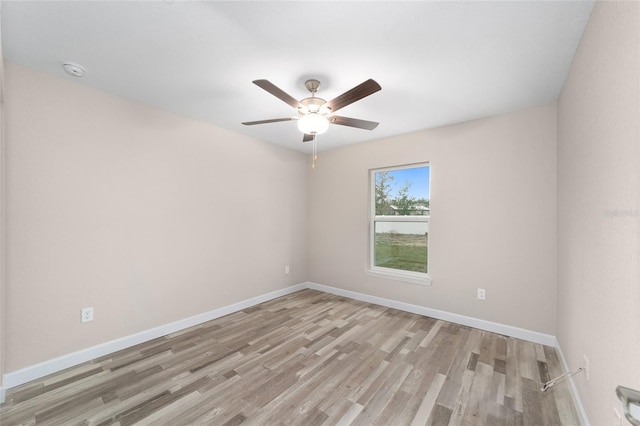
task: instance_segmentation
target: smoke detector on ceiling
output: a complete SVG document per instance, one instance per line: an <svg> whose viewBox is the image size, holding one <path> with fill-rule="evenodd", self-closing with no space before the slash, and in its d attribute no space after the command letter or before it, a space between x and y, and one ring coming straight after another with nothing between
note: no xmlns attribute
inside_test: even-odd
<svg viewBox="0 0 640 426"><path fill-rule="evenodd" d="M64 62L63 67L64 71L68 74L75 77L81 77L83 76L85 72L85 68L80 65L74 63L68 62Z"/></svg>

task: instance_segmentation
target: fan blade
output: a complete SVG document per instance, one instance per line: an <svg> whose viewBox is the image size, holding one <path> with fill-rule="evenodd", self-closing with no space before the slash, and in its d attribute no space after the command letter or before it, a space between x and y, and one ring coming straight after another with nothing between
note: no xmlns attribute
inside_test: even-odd
<svg viewBox="0 0 640 426"><path fill-rule="evenodd" d="M304 134L302 143L303 142L307 142L315 140L314 139L314 135L308 134Z"/></svg>
<svg viewBox="0 0 640 426"><path fill-rule="evenodd" d="M340 125L352 127L369 130L373 130L377 127L379 123L365 120L351 118L339 116L331 116L329 119L330 123Z"/></svg>
<svg viewBox="0 0 640 426"><path fill-rule="evenodd" d="M327 103L327 105L331 108L331 112L335 112L344 107L376 92L381 90L381 86L372 79L370 79L353 88Z"/></svg>
<svg viewBox="0 0 640 426"><path fill-rule="evenodd" d="M295 120L295 118L289 117L285 118L280 118L264 120L254 121L241 123L241 124L246 125L251 125L264 124L278 122L288 121Z"/></svg>
<svg viewBox="0 0 640 426"><path fill-rule="evenodd" d="M297 109L302 106L299 101L294 98L267 80L263 79L255 80L252 82L266 91L280 99L286 103Z"/></svg>

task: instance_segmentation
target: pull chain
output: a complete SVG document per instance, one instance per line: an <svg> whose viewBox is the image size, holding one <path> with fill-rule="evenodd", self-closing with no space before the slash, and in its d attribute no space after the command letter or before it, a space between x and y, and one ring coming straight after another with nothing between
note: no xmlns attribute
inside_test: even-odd
<svg viewBox="0 0 640 426"><path fill-rule="evenodd" d="M314 133L312 143L313 151L312 156L313 154L312 165L312 170L315 171L316 167L317 155L317 151L316 136Z"/></svg>

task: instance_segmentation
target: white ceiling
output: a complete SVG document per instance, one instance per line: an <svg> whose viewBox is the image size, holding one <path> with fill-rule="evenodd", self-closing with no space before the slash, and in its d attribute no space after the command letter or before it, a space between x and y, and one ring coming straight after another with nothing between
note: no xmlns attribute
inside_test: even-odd
<svg viewBox="0 0 640 426"><path fill-rule="evenodd" d="M381 122L374 131L332 125L327 133L318 137L319 150L425 129L549 103L557 99L594 3L590 1L516 1L502 2L412 1L372 2L266 1L186 2L169 0L137 2L91 2L65 1L51 2L1 1L3 50L7 60L273 143L309 153L310 146L301 142L302 136L293 121L247 127L240 122L296 115L290 106L251 83L254 79L267 79L298 100L308 96L303 82L312 76L323 82L317 94L328 101L371 77L381 85L383 90L342 109L339 115ZM80 79L65 75L61 66L66 60L84 65L87 74Z"/></svg>

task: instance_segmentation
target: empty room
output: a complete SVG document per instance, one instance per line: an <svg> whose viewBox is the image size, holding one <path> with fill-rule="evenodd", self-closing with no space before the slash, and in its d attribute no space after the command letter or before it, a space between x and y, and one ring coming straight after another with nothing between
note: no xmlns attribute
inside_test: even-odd
<svg viewBox="0 0 640 426"><path fill-rule="evenodd" d="M1 0L0 87L0 425L640 425L640 1L11 1Z"/></svg>

